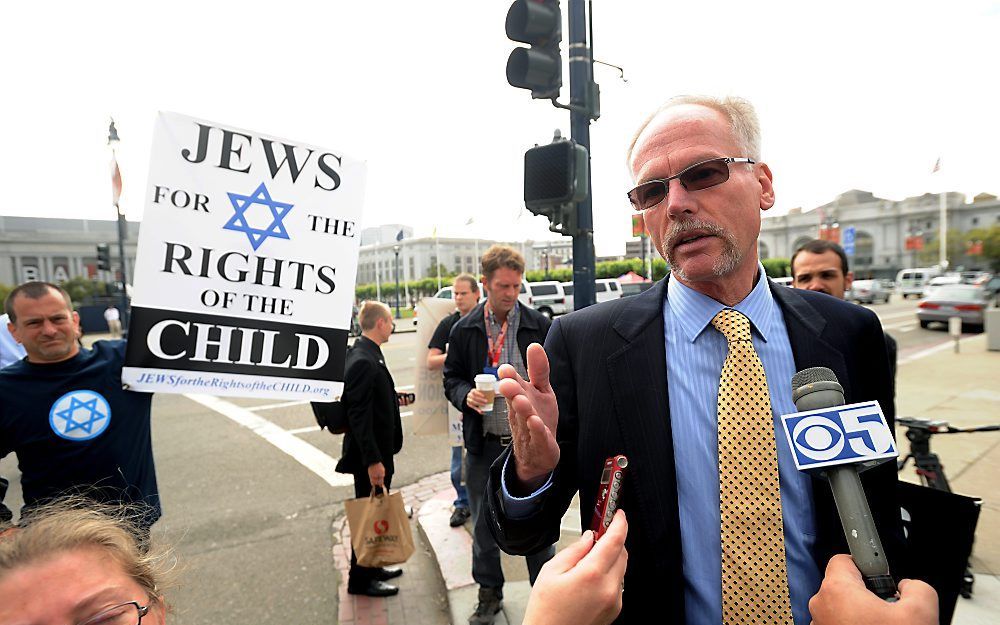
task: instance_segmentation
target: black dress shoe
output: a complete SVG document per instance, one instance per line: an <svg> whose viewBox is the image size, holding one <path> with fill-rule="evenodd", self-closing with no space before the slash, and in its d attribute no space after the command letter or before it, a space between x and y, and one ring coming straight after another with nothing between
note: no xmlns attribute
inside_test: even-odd
<svg viewBox="0 0 1000 625"><path fill-rule="evenodd" d="M398 594L398 587L377 580L373 580L364 586L354 586L348 585L348 593L354 595L364 595L372 597L386 597Z"/></svg>
<svg viewBox="0 0 1000 625"><path fill-rule="evenodd" d="M378 581L387 581L403 575L403 570L398 567L390 567L392 568L381 567L374 570L374 579Z"/></svg>
<svg viewBox="0 0 1000 625"><path fill-rule="evenodd" d="M457 527L461 526L470 518L471 514L470 510L467 508L455 508L450 518L449 523L450 527Z"/></svg>

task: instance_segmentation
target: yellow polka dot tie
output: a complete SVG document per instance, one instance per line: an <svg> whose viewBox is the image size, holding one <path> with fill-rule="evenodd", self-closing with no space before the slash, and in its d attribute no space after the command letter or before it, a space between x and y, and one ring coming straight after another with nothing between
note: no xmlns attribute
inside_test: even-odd
<svg viewBox="0 0 1000 625"><path fill-rule="evenodd" d="M772 414L764 368L752 344L749 319L737 311L725 308L713 318L712 325L727 338L728 353L721 372L718 401L718 445L720 488L722 572L722 620L724 625L749 624L791 624L792 620L787 577L776 444Z"/></svg>

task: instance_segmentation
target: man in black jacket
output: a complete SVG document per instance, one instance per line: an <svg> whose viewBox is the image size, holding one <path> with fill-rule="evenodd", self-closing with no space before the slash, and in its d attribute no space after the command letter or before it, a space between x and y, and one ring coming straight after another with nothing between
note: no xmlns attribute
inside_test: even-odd
<svg viewBox="0 0 1000 625"><path fill-rule="evenodd" d="M483 410L489 403L486 395L475 388L474 377L482 373L496 374L500 364L509 364L526 376L525 355L528 344L544 341L550 325L549 320L531 308L520 305L518 301L524 270L524 259L515 249L495 244L482 257L482 281L488 299L457 322L452 330L444 367L444 386L449 402L462 411L466 452L466 479L473 523L473 578L479 585L479 603L469 622L475 624L490 624L501 607L503 582L499 549L481 514L490 466L511 442L506 402L499 396L491 409ZM527 558L530 579L533 583L541 567L555 552L550 545Z"/></svg>
<svg viewBox="0 0 1000 625"><path fill-rule="evenodd" d="M336 467L337 472L354 474L355 498L368 497L374 487L389 488L393 472L393 455L401 450L403 436L398 402L393 379L386 365L380 346L389 340L394 328L390 308L379 302L367 302L360 308L359 317L362 333L349 353L346 364L344 391L341 399L351 428L344 437L342 457ZM353 550L348 586L348 593L380 597L398 593L398 588L384 582L402 574L401 569L370 568L358 566Z"/></svg>
<svg viewBox="0 0 1000 625"><path fill-rule="evenodd" d="M843 248L835 242L814 238L798 248L793 254L790 261L790 269L793 279L793 287L821 292L844 300L854 280L853 272L848 270L848 258ZM892 378L895 384L897 365L897 341L886 332L885 338Z"/></svg>

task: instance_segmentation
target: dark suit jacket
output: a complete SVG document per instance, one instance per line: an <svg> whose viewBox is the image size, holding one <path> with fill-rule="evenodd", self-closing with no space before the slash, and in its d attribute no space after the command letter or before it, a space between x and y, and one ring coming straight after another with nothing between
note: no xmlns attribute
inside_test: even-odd
<svg viewBox="0 0 1000 625"><path fill-rule="evenodd" d="M466 396L475 387L474 377L482 372L487 363L487 336L484 315L484 302L467 314L452 327L443 373L445 393L448 399L455 407L463 412L463 427L465 446L470 453L481 454L483 447L483 416L468 406L465 401ZM527 348L532 342L543 343L551 324L548 318L531 308L520 304L520 316L517 337L518 348L523 360Z"/></svg>
<svg viewBox="0 0 1000 625"><path fill-rule="evenodd" d="M343 454L336 467L337 472L356 474L366 473L368 466L381 462L389 475L394 471L393 455L401 450L403 439L401 421L394 383L379 346L369 339L363 336L358 338L347 357L344 390L341 400L344 406L350 427L343 440Z"/></svg>
<svg viewBox="0 0 1000 625"><path fill-rule="evenodd" d="M524 554L538 551L559 539L560 521L577 489L580 493L582 527L589 527L605 458L623 452L630 460L620 502L629 520L625 605L618 622L647 623L653 614L661 623L685 623L683 579L676 474L684 467L675 467L669 408L662 304L667 291L665 279L644 293L584 309L555 321L545 346L551 365L551 381L561 409L557 434L562 454L553 476L553 486L542 497L541 509L529 519L511 520L505 517L499 493L500 470L513 448L509 448L494 464L487 489L488 521L499 545L509 553ZM878 399L891 425L894 417L891 381L882 330L874 312L819 293L771 285L771 291L782 309L797 370L823 365L834 371L844 388L847 403ZM894 463L888 463L861 475L886 551L894 567L902 545L901 521L895 494L896 476ZM821 573L832 554L848 552L829 486L816 477L814 495L818 532L815 557Z"/></svg>

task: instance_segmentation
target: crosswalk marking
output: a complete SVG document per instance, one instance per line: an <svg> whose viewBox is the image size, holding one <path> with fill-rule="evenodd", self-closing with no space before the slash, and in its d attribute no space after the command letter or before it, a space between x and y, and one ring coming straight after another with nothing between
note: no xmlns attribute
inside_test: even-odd
<svg viewBox="0 0 1000 625"><path fill-rule="evenodd" d="M353 476L337 473L335 469L338 458L334 458L275 424L247 409L215 396L196 394L185 394L184 396L230 419L236 423L250 430L272 445L288 455L333 487L353 485Z"/></svg>

